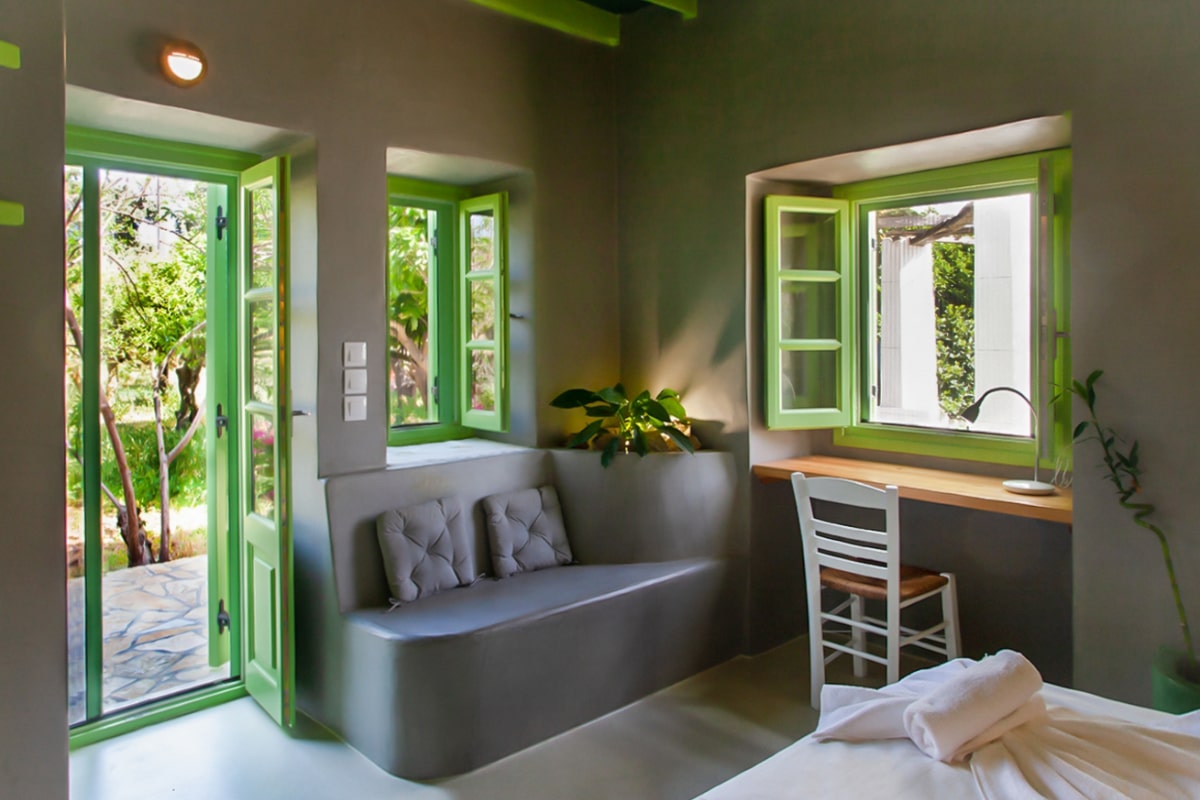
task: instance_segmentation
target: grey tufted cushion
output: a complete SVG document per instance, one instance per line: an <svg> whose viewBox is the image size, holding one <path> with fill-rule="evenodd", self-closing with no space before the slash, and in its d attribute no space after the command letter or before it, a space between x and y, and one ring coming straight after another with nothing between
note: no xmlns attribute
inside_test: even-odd
<svg viewBox="0 0 1200 800"><path fill-rule="evenodd" d="M450 497L383 512L376 520L377 533L393 602L409 602L436 592L471 582L466 525L460 501L456 498Z"/></svg>
<svg viewBox="0 0 1200 800"><path fill-rule="evenodd" d="M493 495L483 498L482 502L485 515L494 573L497 578L570 563L573 558L566 534L557 494L553 486L543 487Z"/></svg>

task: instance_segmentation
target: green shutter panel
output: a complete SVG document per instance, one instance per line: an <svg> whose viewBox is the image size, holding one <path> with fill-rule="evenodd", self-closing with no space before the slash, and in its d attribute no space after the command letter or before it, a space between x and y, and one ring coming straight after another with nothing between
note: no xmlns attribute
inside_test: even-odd
<svg viewBox="0 0 1200 800"><path fill-rule="evenodd" d="M853 353L853 286L850 254L849 203L845 200L768 195L765 208L766 248L765 354L766 360L766 412L768 429L801 429L838 427L850 424Z"/></svg>
<svg viewBox="0 0 1200 800"><path fill-rule="evenodd" d="M459 362L461 419L463 426L490 431L504 431L507 423L507 245L506 194L500 193L463 200L459 205L459 251L460 355Z"/></svg>

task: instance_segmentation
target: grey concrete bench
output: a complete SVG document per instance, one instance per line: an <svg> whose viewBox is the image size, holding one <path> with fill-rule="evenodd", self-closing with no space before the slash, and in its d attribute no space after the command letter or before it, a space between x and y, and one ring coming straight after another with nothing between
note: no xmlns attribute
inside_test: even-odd
<svg viewBox="0 0 1200 800"><path fill-rule="evenodd" d="M335 638L326 636L327 645L340 648L340 685L323 721L388 772L415 780L465 772L594 718L728 658L740 651L743 619L744 569L732 539L733 459L726 453L621 458L607 471L601 470L597 453L533 450L452 463L340 476L327 480L326 491L338 609ZM557 487L576 564L496 579L487 578L388 611L387 585L374 527L375 517L384 510L456 494L469 511L474 574L491 573L480 499L486 495L549 483Z"/></svg>

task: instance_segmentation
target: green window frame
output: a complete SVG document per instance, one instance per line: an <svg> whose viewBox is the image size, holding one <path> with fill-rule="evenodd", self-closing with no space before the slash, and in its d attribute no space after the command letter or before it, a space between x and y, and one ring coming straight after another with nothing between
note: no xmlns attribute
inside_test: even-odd
<svg viewBox="0 0 1200 800"><path fill-rule="evenodd" d="M507 196L503 193L473 197L466 188L389 175L388 182L388 205L421 208L436 214L431 245L428 309L428 362L431 375L432 418L429 422L389 425L388 445L397 446L467 438L475 431L504 431L507 427ZM472 269L470 222L483 214L491 217L490 258L487 269ZM491 363L493 383L490 408L476 408L472 406L473 366L481 357ZM387 359L389 421L399 400L391 378L390 333ZM474 296L477 308L483 289L489 296L486 315L470 304ZM492 322L488 337L471 336L487 320ZM389 331L394 317L390 307L387 312ZM390 305L393 290L389 284L386 296Z"/></svg>
<svg viewBox="0 0 1200 800"><path fill-rule="evenodd" d="M778 368L782 356L795 343L780 336L781 290L792 275L782 255L788 233L785 213L824 207L830 199L769 195L765 205L766 305L764 317L767 326L766 403L768 429L805 429L832 428L834 445L1024 466L1034 458L1034 438L868 422L865 415L870 403L870 360L863 351L873 339L869 330L871 274L860 266L868 250L867 214L872 210L908 201L924 203L1001 195L1024 189L1034 194L1030 351L1032 401L1039 410L1043 461L1050 467L1061 456L1069 456L1071 444L1070 404L1059 390L1070 381L1069 266L1071 161L1069 149L1059 149L832 187L833 200L848 204L848 213L837 217L838 235L849 243L841 270L850 301L827 293L824 314L846 313L849 333L840 344L850 366L836 382L837 403L825 403L839 411L797 413L786 408Z"/></svg>

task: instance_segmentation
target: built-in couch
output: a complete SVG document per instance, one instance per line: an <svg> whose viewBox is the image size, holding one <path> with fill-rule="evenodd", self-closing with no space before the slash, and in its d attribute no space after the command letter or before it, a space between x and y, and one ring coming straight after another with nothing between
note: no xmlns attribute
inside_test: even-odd
<svg viewBox="0 0 1200 800"><path fill-rule="evenodd" d="M468 771L604 714L739 653L744 613L744 567L731 518L737 481L731 454L714 452L618 457L610 469L601 469L597 453L565 450L525 450L448 463L364 472L329 478L325 486L337 610L325 616L324 647L338 647L337 687L326 689L325 723L388 772L411 779L428 779ZM375 522L384 511L444 497L457 497L467 518L471 568L478 581L392 608ZM494 579L480 499L492 494L547 485L555 486L575 563Z"/></svg>

